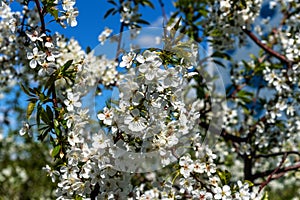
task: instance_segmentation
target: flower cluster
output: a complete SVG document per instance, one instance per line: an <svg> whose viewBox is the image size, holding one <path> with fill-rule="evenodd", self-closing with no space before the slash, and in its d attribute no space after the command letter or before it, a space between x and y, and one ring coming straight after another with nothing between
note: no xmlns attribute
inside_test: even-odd
<svg viewBox="0 0 300 200"><path fill-rule="evenodd" d="M246 37L243 33L241 27L245 29L249 29L251 24L255 21L256 17L258 17L261 5L262 5L262 0L248 1L243 1L246 3L237 3L233 1L229 0L223 0L221 1L216 1L212 6L210 16L208 21L212 26L214 23L214 27L213 31L216 33L208 33L210 34L217 35L213 38L217 41L218 45L214 45L214 48L218 49L227 48L233 48L235 40L233 36L238 36L240 45L246 41Z"/></svg>
<svg viewBox="0 0 300 200"><path fill-rule="evenodd" d="M241 46L247 34L268 54L261 52L251 56L251 61L238 60L236 65L225 53L218 51L199 62L199 46L176 33L180 25L184 29L190 18L195 19L197 15L190 17L190 13L185 13L186 19L171 20L161 39L162 48L137 49L132 44L130 52L121 49L121 38L118 38L119 46L116 53L123 55L115 59L109 59L104 55L95 55L94 50L87 54L75 39L66 39L58 33L52 34L47 29L46 14L51 14L52 20L64 26L65 21L71 26L76 26L78 11L75 7L75 0L34 1L35 8L30 9L29 1L22 2L23 12L13 12L7 2L1 2L0 11L0 54L1 70L0 87L13 87L17 77L24 81L21 87L30 98L26 113L27 118L19 132L22 137L32 136L35 128L39 131L38 140L49 141L53 147L49 153L57 162L53 166L47 165L43 168L57 185L56 192L58 199L83 198L116 199L261 199L263 195L261 191L271 180L277 179L287 172L290 177L294 175L292 171L299 168L300 119L299 106L299 30L295 30L299 17L296 12L300 8L291 1L270 1L270 10L280 6L287 10L278 28L269 32L258 25L255 29L264 40L260 41L249 29L259 14L262 0L233 1L225 0L208 2L203 8L198 25L205 27L203 37L211 36L215 50L227 49L235 43L234 36L239 36ZM220 58L225 58L232 63L227 91L228 106L224 101L225 97L215 99L209 90L214 90L214 85L208 82L210 75L203 73L204 63L214 56L218 58L215 63L222 65ZM114 0L108 2L118 7L109 13L120 13L121 29L130 28L132 36L137 36L142 30L132 29L146 23L138 12L140 5L153 5L149 0L134 1L130 0L119 1L119 6ZM97 98L90 97L90 92L101 88L113 90L111 98L102 110L95 108ZM0 171L0 182L10 181L11 169L7 167ZM99 36L99 40L102 44L113 31L107 27ZM22 168L15 168L22 183L29 178ZM194 1L177 1L188 7L192 11ZM287 185L296 185L298 178L291 178ZM0 122L7 120L5 114L1 114ZM30 117L36 114L36 122ZM0 143L4 133L0 132Z"/></svg>
<svg viewBox="0 0 300 200"><path fill-rule="evenodd" d="M261 199L261 196L255 191L251 191L250 188L249 183L245 182L237 181L236 184L224 184L225 179L221 171L217 171L215 163L217 158L217 156L207 147L195 142L194 147L198 155L193 159L189 153L181 157L178 162L179 166L176 176L166 180L162 187L158 186L147 190L144 187L136 188L136 199L179 199L183 198L194 199L234 199L238 200ZM173 187L178 184L179 188Z"/></svg>

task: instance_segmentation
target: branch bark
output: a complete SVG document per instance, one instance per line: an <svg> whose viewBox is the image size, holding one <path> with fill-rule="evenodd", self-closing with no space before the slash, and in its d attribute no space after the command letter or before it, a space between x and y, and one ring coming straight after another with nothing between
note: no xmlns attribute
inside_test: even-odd
<svg viewBox="0 0 300 200"><path fill-rule="evenodd" d="M245 28L241 28L244 33L250 38L261 48L266 52L280 60L281 62L285 63L289 66L290 66L295 62L290 60L283 55L278 52L277 52L271 48L261 42L261 40L254 35L256 34L254 34L250 31Z"/></svg>
<svg viewBox="0 0 300 200"><path fill-rule="evenodd" d="M255 158L259 158L261 157L266 158L271 157L278 156L286 154L288 155L293 154L300 156L300 152L294 151L287 151L285 152L280 152L268 154L259 154L255 156Z"/></svg>
<svg viewBox="0 0 300 200"><path fill-rule="evenodd" d="M285 173L286 172L300 169L300 162L299 162L294 165L286 167L281 168L277 170L275 174ZM273 173L276 169L277 168L269 170L263 172L259 172L253 175L254 180L255 179L260 178L264 178L262 177L268 176Z"/></svg>
<svg viewBox="0 0 300 200"><path fill-rule="evenodd" d="M260 185L258 193L259 192L261 192L261 190L272 180L273 174L274 176L283 164L287 157L287 156L286 152L283 156L281 161L277 168L268 176L267 180Z"/></svg>
<svg viewBox="0 0 300 200"><path fill-rule="evenodd" d="M44 18L43 12L40 4L39 0L35 0L35 3L37 7L41 23L41 33L45 33L46 32L46 28Z"/></svg>

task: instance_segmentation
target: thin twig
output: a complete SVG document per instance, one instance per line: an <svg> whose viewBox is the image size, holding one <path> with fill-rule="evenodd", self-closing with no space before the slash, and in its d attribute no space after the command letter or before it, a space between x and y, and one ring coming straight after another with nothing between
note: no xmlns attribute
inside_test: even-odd
<svg viewBox="0 0 300 200"><path fill-rule="evenodd" d="M255 156L257 158L262 157L266 158L271 157L278 156L286 154L288 155L292 154L296 154L296 155L300 156L300 152L294 151L288 151L284 152L280 152L268 154L259 154Z"/></svg>
<svg viewBox="0 0 300 200"><path fill-rule="evenodd" d="M44 19L43 10L42 12L41 6L39 0L35 0L35 3L37 7L41 23L41 33L45 33L46 31L46 27Z"/></svg>
<svg viewBox="0 0 300 200"><path fill-rule="evenodd" d="M123 34L125 24L122 22L121 21L120 30L119 37L117 49L116 56L116 60L117 60L120 53L121 45Z"/></svg>
<svg viewBox="0 0 300 200"><path fill-rule="evenodd" d="M163 17L164 19L164 23L167 23L168 21L167 16L165 10L164 4L162 0L158 0L161 8Z"/></svg>
<svg viewBox="0 0 300 200"><path fill-rule="evenodd" d="M300 162L299 162L294 165L287 167L278 169L275 174L277 174L284 173L289 171L298 170L300 167ZM273 170L269 170L262 172L257 173L253 175L254 180L255 179L260 178L267 176L268 176L273 173L275 169L271 169Z"/></svg>
<svg viewBox="0 0 300 200"><path fill-rule="evenodd" d="M272 179L273 175L277 173L277 172L283 164L287 157L287 153L286 152L283 156L281 161L277 168L268 176L267 180L260 185L258 193L259 192L261 192L261 191Z"/></svg>
<svg viewBox="0 0 300 200"><path fill-rule="evenodd" d="M56 95L55 82L53 82L51 88L52 98L53 108L54 106L55 118L57 119L59 117L58 106L57 96Z"/></svg>

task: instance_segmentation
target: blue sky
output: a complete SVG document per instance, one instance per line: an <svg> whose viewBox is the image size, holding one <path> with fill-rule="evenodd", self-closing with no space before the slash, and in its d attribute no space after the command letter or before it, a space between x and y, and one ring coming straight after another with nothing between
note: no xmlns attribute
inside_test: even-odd
<svg viewBox="0 0 300 200"><path fill-rule="evenodd" d="M77 7L79 11L79 16L77 17L78 25L75 27L69 27L69 26L65 29L53 23L47 27L53 32L57 31L62 34L66 35L67 38L73 37L79 41L80 45L85 49L89 45L92 49L99 44L98 40L98 36L104 29L106 27L113 29L113 34L119 34L120 21L119 23L120 18L118 14L109 17L104 20L104 16L107 10L113 7L113 5L106 2L106 0L87 0L85 1L81 0L77 0L75 7ZM142 18L146 20L152 24L149 26L159 26L158 22L162 15L161 9L158 0L151 0L155 6L155 10L148 7L141 7ZM170 14L174 9L172 1L164 1L166 14Z"/></svg>

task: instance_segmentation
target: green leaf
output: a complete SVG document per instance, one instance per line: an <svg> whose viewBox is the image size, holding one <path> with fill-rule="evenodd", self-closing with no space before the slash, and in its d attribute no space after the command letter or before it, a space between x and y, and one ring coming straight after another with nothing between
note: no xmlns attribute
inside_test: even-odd
<svg viewBox="0 0 300 200"><path fill-rule="evenodd" d="M28 89L26 89L24 85L20 83L20 86L21 88L25 93L26 94L29 96L35 96L31 94Z"/></svg>
<svg viewBox="0 0 300 200"><path fill-rule="evenodd" d="M231 59L230 55L227 54L223 52L218 51L214 52L211 56L211 57L215 57L224 59L229 60Z"/></svg>
<svg viewBox="0 0 300 200"><path fill-rule="evenodd" d="M142 1L142 5L144 5L148 6L153 9L155 8L152 2L147 0L143 0L145 1Z"/></svg>
<svg viewBox="0 0 300 200"><path fill-rule="evenodd" d="M62 146L58 145L57 146L56 145L52 151L52 155L51 153L52 157L53 157L57 156L61 149L61 147Z"/></svg>
<svg viewBox="0 0 300 200"><path fill-rule="evenodd" d="M249 187L253 187L254 185L251 181L247 180L243 181L249 185Z"/></svg>
<svg viewBox="0 0 300 200"><path fill-rule="evenodd" d="M268 200L269 198L268 191L265 191L265 192L261 200Z"/></svg>
<svg viewBox="0 0 300 200"><path fill-rule="evenodd" d="M241 90L237 92L236 96L240 99L245 103L249 103L252 102L253 94L253 93L243 90Z"/></svg>
<svg viewBox="0 0 300 200"><path fill-rule="evenodd" d="M117 3L113 0L108 0L107 2L112 4L116 6L117 6Z"/></svg>
<svg viewBox="0 0 300 200"><path fill-rule="evenodd" d="M180 17L172 29L174 29L176 31L179 29L181 20L182 20L182 17Z"/></svg>
<svg viewBox="0 0 300 200"><path fill-rule="evenodd" d="M216 64L224 68L226 68L226 66L220 61L215 59L211 60Z"/></svg>
<svg viewBox="0 0 300 200"><path fill-rule="evenodd" d="M246 1L245 0L241 0L241 3L243 7L243 9L246 9L247 7Z"/></svg>
<svg viewBox="0 0 300 200"><path fill-rule="evenodd" d="M27 113L26 116L28 120L32 114L33 111L35 107L36 103L35 101L31 101L31 103L30 101L27 107Z"/></svg>
<svg viewBox="0 0 300 200"><path fill-rule="evenodd" d="M36 117L36 121L38 126L40 126L40 119L41 113L40 115L42 106L39 104L38 104L37 108Z"/></svg>
<svg viewBox="0 0 300 200"><path fill-rule="evenodd" d="M73 61L74 60L70 60L66 62L62 67L61 71L65 71L72 65Z"/></svg>
<svg viewBox="0 0 300 200"><path fill-rule="evenodd" d="M40 113L40 114L42 121L48 125L51 125L52 121L51 122L50 118L47 113L44 109L45 108L41 108Z"/></svg>
<svg viewBox="0 0 300 200"><path fill-rule="evenodd" d="M53 120L53 113L50 107L50 106L47 105L46 108L47 116L48 116L50 121L52 122Z"/></svg>
<svg viewBox="0 0 300 200"><path fill-rule="evenodd" d="M47 11L56 19L54 20L58 20L58 10L55 8L53 7L48 8Z"/></svg>
<svg viewBox="0 0 300 200"><path fill-rule="evenodd" d="M45 90L47 89L51 89L50 88L55 81L56 81L57 77L54 73L49 77L49 78L46 83L45 86Z"/></svg>
<svg viewBox="0 0 300 200"><path fill-rule="evenodd" d="M38 129L40 133L39 137L38 135L38 140L43 141L46 137L48 134L52 129L51 127L47 125L43 125L42 127Z"/></svg>
<svg viewBox="0 0 300 200"><path fill-rule="evenodd" d="M231 177L231 173L228 171L227 170L223 171L219 169L217 169L217 173L223 185L228 185L230 181Z"/></svg>
<svg viewBox="0 0 300 200"><path fill-rule="evenodd" d="M138 19L136 22L140 24L144 24L149 25L151 24L145 20L141 19Z"/></svg>
<svg viewBox="0 0 300 200"><path fill-rule="evenodd" d="M104 20L105 19L111 14L113 14L111 13L115 11L115 8L112 8L108 10L107 11L104 16Z"/></svg>

